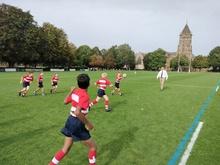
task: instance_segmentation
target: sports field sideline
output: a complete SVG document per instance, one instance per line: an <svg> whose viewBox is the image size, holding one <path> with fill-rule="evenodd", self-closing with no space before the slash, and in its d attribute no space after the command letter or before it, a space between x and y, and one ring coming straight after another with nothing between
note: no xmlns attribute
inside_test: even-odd
<svg viewBox="0 0 220 165"><path fill-rule="evenodd" d="M209 96L218 81L220 77L220 73L169 73L169 78L165 85L166 87L164 91L160 91L159 83L156 79L157 72L147 72L141 71L136 74L133 71L127 72L127 78L121 81L121 88L124 94L123 96L114 95L110 96L110 90L106 89L110 99L110 105L113 112L105 112L103 108L105 104L101 101L91 109L89 117L93 123L95 128L91 133L98 145L97 164L100 165L166 165L175 152L178 145L191 125L199 110ZM34 97L33 92L37 87L36 77L39 73L35 73L35 81L31 84L29 96L23 98L18 96L17 91L22 87L19 83L20 77L24 73L0 73L0 164L3 165L43 165L48 164L54 154L63 144L63 136L59 131L64 125L66 118L69 113L70 106L64 106L63 101L71 86L75 85L76 76L81 72L62 72L58 73L60 78L59 86L56 94L49 94L51 72L44 72L44 84L46 91L46 96L38 95ZM217 92L211 100L204 114L201 119L204 123L187 164L192 165L219 165L220 159L220 113L219 109L220 105L220 94ZM63 165L87 165L87 149L78 143L76 143L71 150L69 154L60 164ZM97 89L93 84L99 77L102 72L87 72L91 78L91 84L89 91L91 99L95 98ZM114 83L115 72L108 71L109 79Z"/></svg>

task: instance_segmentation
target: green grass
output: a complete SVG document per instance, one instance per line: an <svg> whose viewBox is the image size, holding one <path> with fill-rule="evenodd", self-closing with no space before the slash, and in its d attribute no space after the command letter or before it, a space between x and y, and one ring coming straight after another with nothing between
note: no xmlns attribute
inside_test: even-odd
<svg viewBox="0 0 220 165"><path fill-rule="evenodd" d="M200 107L209 95L211 90L219 79L219 74L215 73L169 73L169 78L166 84L165 90L161 92L159 88L159 83L156 79L156 72L138 72L135 75L132 71L127 73L128 77L121 82L121 87L125 95L121 96L115 95L111 97L109 88L107 91L113 111L109 113L104 112L104 104L102 101L92 108L89 117L96 128L91 133L97 144L98 150L97 165L165 165L168 161L182 138L190 126ZM54 154L63 144L64 137L59 131L64 125L66 119L69 113L70 105L66 106L63 103L64 98L72 85L75 85L75 80L79 72L63 72L59 73L60 81L57 94L49 95L51 73L46 72L44 85L47 93L45 97L40 95L34 96L32 94L37 85L36 80L31 86L29 96L24 98L17 96L17 91L22 87L19 83L20 77L23 73L0 73L0 165L29 165L46 164L50 161ZM220 127L219 120L220 116L219 107L219 102L220 96L218 93L211 102L207 110L202 119L204 125L194 147L188 163L190 165L218 165L220 161ZM66 156L60 164L67 165L82 165L87 164L87 148L79 143L75 143L67 157ZM88 72L92 80L91 84L97 80L101 72ZM94 99L96 95L96 86L90 85L89 91L91 98ZM114 82L115 72L108 72L110 80ZM38 74L35 73L35 80Z"/></svg>

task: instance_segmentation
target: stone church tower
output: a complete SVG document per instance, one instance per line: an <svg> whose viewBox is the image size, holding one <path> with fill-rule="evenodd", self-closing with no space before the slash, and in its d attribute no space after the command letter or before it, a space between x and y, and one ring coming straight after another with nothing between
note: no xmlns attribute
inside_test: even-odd
<svg viewBox="0 0 220 165"><path fill-rule="evenodd" d="M180 61L180 56L186 56L189 60L189 72L190 72L192 57L192 34L187 24L186 24L180 35L178 48L176 54L179 58L178 63L178 71L180 70L179 59Z"/></svg>

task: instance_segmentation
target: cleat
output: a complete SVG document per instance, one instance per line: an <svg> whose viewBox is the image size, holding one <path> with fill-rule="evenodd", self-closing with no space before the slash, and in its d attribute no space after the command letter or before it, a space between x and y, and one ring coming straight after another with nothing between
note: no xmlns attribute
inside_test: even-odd
<svg viewBox="0 0 220 165"><path fill-rule="evenodd" d="M110 112L112 110L109 108L104 110L107 112Z"/></svg>
<svg viewBox="0 0 220 165"><path fill-rule="evenodd" d="M19 92L18 95L21 96L21 92Z"/></svg>

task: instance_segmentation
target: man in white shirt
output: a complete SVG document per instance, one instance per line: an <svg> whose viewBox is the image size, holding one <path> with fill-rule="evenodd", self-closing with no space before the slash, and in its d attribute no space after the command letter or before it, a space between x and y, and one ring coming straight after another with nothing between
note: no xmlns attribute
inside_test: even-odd
<svg viewBox="0 0 220 165"><path fill-rule="evenodd" d="M160 89L163 90L164 86L165 79L166 81L168 79L168 75L166 69L165 71L164 67L161 67L161 69L157 75L157 79L160 79Z"/></svg>

